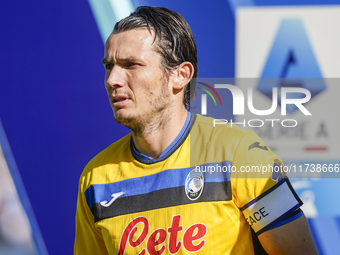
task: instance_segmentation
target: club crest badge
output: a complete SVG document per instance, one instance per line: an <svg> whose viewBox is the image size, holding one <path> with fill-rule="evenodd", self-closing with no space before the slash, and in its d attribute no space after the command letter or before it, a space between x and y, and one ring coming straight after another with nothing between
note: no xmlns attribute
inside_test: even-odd
<svg viewBox="0 0 340 255"><path fill-rule="evenodd" d="M190 171L190 172L187 176L185 184L185 192L188 198L193 201L198 199L200 196L203 190L204 184L204 178L203 173L198 170L194 169Z"/></svg>

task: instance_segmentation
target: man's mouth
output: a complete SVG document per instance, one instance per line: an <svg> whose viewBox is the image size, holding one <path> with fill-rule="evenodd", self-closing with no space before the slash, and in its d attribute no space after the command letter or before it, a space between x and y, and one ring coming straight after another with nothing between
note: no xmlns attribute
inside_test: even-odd
<svg viewBox="0 0 340 255"><path fill-rule="evenodd" d="M126 98L121 98L119 99L115 99L114 98L113 103L120 102L126 100Z"/></svg>
<svg viewBox="0 0 340 255"><path fill-rule="evenodd" d="M117 108L122 107L126 104L129 98L128 98L124 96L117 96L112 99L112 103L113 107Z"/></svg>

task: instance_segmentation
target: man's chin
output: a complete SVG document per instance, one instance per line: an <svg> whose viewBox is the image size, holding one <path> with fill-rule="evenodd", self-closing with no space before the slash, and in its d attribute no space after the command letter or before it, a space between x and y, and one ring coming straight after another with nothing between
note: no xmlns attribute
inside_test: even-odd
<svg viewBox="0 0 340 255"><path fill-rule="evenodd" d="M116 114L118 113L114 114L114 120L118 123L122 124L131 129L132 128L135 126L135 118L131 117L123 116L120 114Z"/></svg>

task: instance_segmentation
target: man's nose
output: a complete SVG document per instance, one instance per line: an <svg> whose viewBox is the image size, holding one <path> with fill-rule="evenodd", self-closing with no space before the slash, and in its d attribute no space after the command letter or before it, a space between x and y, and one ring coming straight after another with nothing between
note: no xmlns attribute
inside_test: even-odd
<svg viewBox="0 0 340 255"><path fill-rule="evenodd" d="M115 87L119 87L124 86L124 81L125 81L124 77L125 77L124 69L116 65L111 69L111 70L109 74L108 73L107 82L106 80L107 85L113 88Z"/></svg>

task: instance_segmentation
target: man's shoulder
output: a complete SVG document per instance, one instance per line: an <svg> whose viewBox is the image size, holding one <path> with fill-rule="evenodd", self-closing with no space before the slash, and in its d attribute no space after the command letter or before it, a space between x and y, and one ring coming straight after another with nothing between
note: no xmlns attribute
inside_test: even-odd
<svg viewBox="0 0 340 255"><path fill-rule="evenodd" d="M216 119L199 115L197 115L195 125L192 130L190 135L191 147L192 151L202 151L202 149L209 151L209 153L214 153L219 156L222 150L224 156L227 155L227 158L235 159L235 155L242 155L242 158L252 157L254 158L267 157L277 157L254 131L248 130L231 123L217 124Z"/></svg>
<svg viewBox="0 0 340 255"><path fill-rule="evenodd" d="M240 127L234 124L228 123L221 125L217 125L213 118L197 115L195 124L192 129L190 135L191 162L196 162L193 164L197 165L204 161L204 157L201 155L206 155L208 161L214 162L229 161L233 161L237 155L235 154L243 153L255 141L260 140L254 132Z"/></svg>
<svg viewBox="0 0 340 255"><path fill-rule="evenodd" d="M220 136L227 137L231 137L241 139L247 135L250 134L250 135L255 133L254 132L241 127L236 124L230 122L226 122L225 120L210 118L212 117L208 117L197 114L196 120L195 125L196 123L196 130L199 131L200 135L204 134Z"/></svg>

